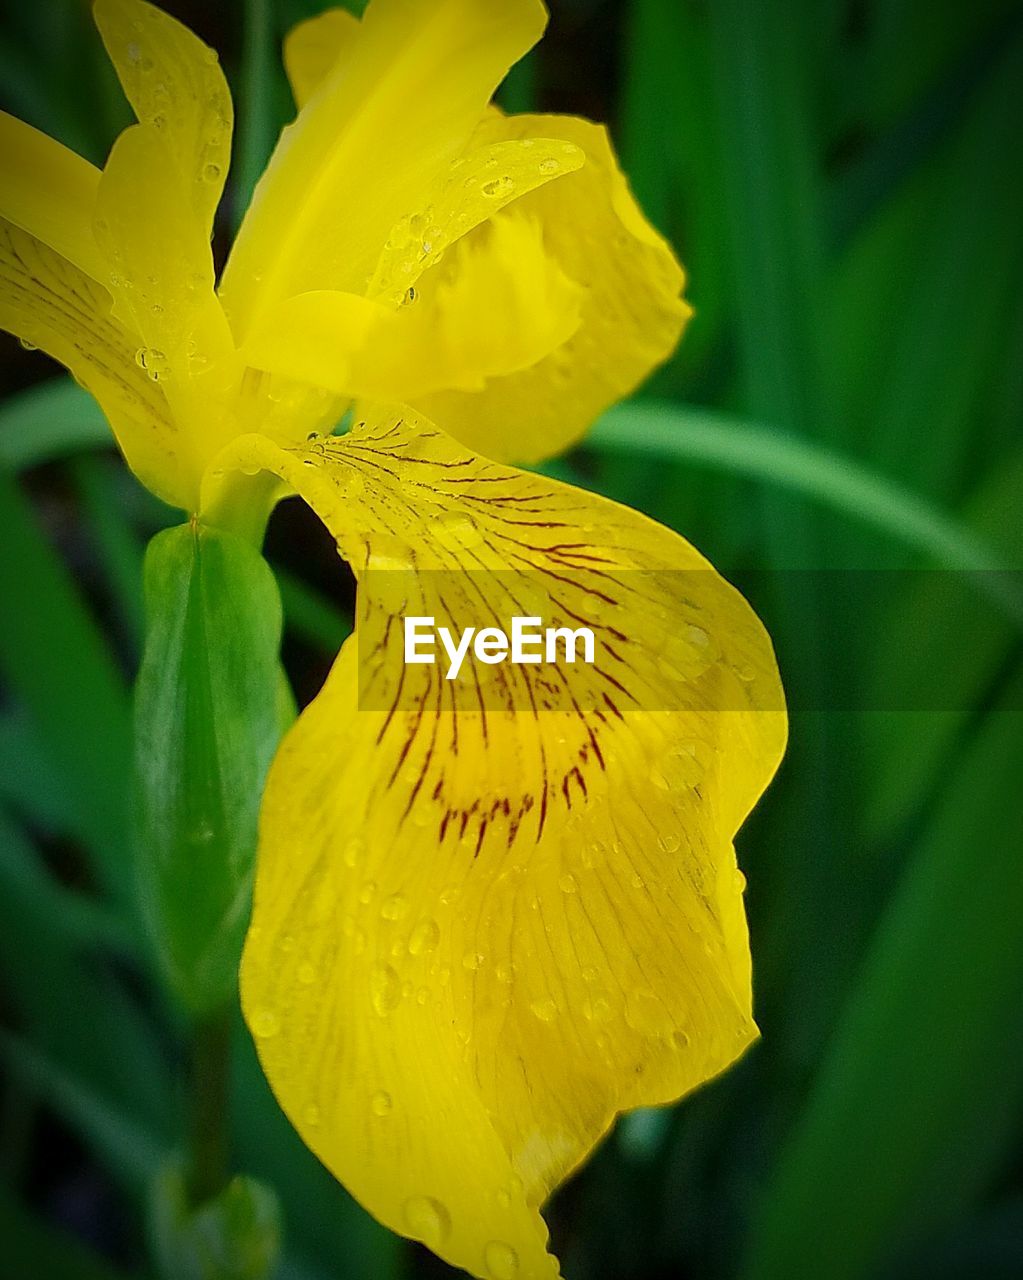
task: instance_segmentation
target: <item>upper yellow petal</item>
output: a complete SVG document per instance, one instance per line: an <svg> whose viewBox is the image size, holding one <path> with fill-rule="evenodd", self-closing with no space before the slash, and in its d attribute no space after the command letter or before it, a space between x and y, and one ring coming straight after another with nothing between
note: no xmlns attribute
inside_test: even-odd
<svg viewBox="0 0 1023 1280"><path fill-rule="evenodd" d="M180 448L178 434L162 389L150 380L136 362L139 340L111 315L111 295L105 287L42 241L12 223L0 218L0 327L41 349L66 366L99 403L131 468L148 488L172 506L194 506L194 478Z"/></svg>
<svg viewBox="0 0 1023 1280"><path fill-rule="evenodd" d="M289 31L284 43L284 65L296 104L300 111L319 87L323 84L340 59L351 51L360 28L359 19L345 9L333 8L299 23Z"/></svg>
<svg viewBox="0 0 1023 1280"><path fill-rule="evenodd" d="M209 240L190 211L188 196L170 159L170 144L153 125L136 125L125 131L114 145L99 184L95 223L97 239L106 256L117 317L137 335L137 359L152 380L160 382L179 429L176 462L190 469L193 505L205 463L236 431L224 408L240 373L229 328L214 289L214 268Z"/></svg>
<svg viewBox="0 0 1023 1280"><path fill-rule="evenodd" d="M546 248L568 277L586 288L580 325L568 342L532 367L491 381L478 392L442 391L415 402L415 407L471 448L494 458L534 462L557 454L579 439L605 408L627 395L673 351L691 311L681 296L685 276L669 246L644 219L620 171L605 129L581 120L552 116L503 117L491 112L478 132L478 144L533 137L562 138L581 149L587 161L581 169L524 196L515 209L536 219L543 228Z"/></svg>
<svg viewBox="0 0 1023 1280"><path fill-rule="evenodd" d="M5 112L0 112L0 216L30 234L95 279L105 280L105 267L94 238L92 222L100 174L95 167L61 144Z"/></svg>
<svg viewBox="0 0 1023 1280"><path fill-rule="evenodd" d="M546 16L538 0L372 0L350 49L284 134L256 191L225 272L221 293L240 341L266 311L292 295L314 289L365 293L389 233L456 161L506 70L539 38Z"/></svg>
<svg viewBox="0 0 1023 1280"><path fill-rule="evenodd" d="M442 262L407 291L406 305L395 309L353 294L313 291L288 300L251 338L242 352L249 364L345 394L403 403L446 387L476 390L488 379L528 367L565 342L579 325L580 290L545 253L540 226L510 213L489 222L486 236L455 246Z"/></svg>
<svg viewBox="0 0 1023 1280"><path fill-rule="evenodd" d="M752 1038L749 952L731 837L777 767L786 721L771 645L747 605L682 538L611 502L476 459L424 423L382 415L344 437L282 451L255 437L238 441L214 463L203 494L212 519L239 466L281 476L319 511L360 578L359 626L323 690L282 745L265 792L253 922L241 972L244 1009L275 1094L310 1146L374 1215L479 1277L556 1275L539 1209L553 1187L588 1153L621 1109L673 1100L730 1063ZM591 668L475 668L458 693L437 668L395 662L396 609L482 624L517 607L589 626L599 635L600 658Z"/></svg>
<svg viewBox="0 0 1023 1280"><path fill-rule="evenodd" d="M94 11L96 23L125 92L140 123L148 125L166 140L165 163L169 163L207 243L230 163L233 114L230 92L215 53L185 26L145 0L96 0Z"/></svg>

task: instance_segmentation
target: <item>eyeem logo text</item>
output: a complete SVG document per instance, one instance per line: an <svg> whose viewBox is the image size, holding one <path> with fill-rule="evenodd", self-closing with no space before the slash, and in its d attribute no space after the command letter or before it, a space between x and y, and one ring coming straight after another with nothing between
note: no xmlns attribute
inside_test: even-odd
<svg viewBox="0 0 1023 1280"><path fill-rule="evenodd" d="M447 680L455 680L470 649L477 660L490 666L509 661L514 664L556 663L561 660L571 664L576 661L577 647L581 646L583 663L594 664L595 644L593 632L590 628L542 627L541 617L512 617L510 634L498 627L464 628L457 640L447 626L436 626L433 616L405 616L404 621L404 660L406 664L433 664L437 661L438 641L448 659Z"/></svg>

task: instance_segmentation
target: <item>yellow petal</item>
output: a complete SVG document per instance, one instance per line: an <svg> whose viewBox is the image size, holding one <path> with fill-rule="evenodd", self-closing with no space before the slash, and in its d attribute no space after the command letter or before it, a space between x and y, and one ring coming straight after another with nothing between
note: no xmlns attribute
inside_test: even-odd
<svg viewBox="0 0 1023 1280"><path fill-rule="evenodd" d="M444 261L408 292L406 305L394 310L355 295L324 292L305 293L287 301L243 349L247 363L343 394L404 403L439 389L460 387L469 391L483 387L485 380L529 367L563 344L579 325L580 291L547 256L538 224L505 213L489 223L486 235L455 246Z"/></svg>
<svg viewBox="0 0 1023 1280"><path fill-rule="evenodd" d="M538 0L373 0L348 51L284 135L256 192L225 272L222 295L240 341L265 311L291 296L316 288L364 294L390 229L417 207L423 193L442 180L463 150L491 95L509 67L540 37L546 15Z"/></svg>
<svg viewBox="0 0 1023 1280"><path fill-rule="evenodd" d="M163 392L135 362L139 342L110 315L111 299L106 289L48 246L19 227L0 219L0 327L41 349L66 366L100 404L132 469L149 489L173 506L195 507L195 482L182 458L178 439Z"/></svg>
<svg viewBox="0 0 1023 1280"><path fill-rule="evenodd" d="M284 42L284 65L297 107L301 110L334 68L339 60L350 52L360 28L359 20L346 9L333 8L302 22L291 29Z"/></svg>
<svg viewBox="0 0 1023 1280"><path fill-rule="evenodd" d="M96 237L107 258L116 316L138 335L137 357L151 379L160 382L179 428L179 461L193 472L193 487L197 486L206 462L229 438L233 427L225 411L226 399L240 373L227 321L214 290L214 270L209 241L190 212L188 196L172 164L170 143L151 125L135 125L118 137L101 177L96 208Z"/></svg>
<svg viewBox="0 0 1023 1280"><path fill-rule="evenodd" d="M586 1156L620 1110L674 1100L732 1062L755 1035L750 1006L750 964L732 836L774 772L783 747L786 721L770 642L747 605L682 538L609 501L476 459L424 423L380 415L343 438L283 451L254 436L236 442L213 464L203 495L211 519L231 488L235 466L281 476L317 510L360 577L359 625L322 691L281 746L265 793L253 921L241 971L245 1013L274 1093L308 1144L371 1213L479 1277L557 1275L539 1210L551 1190ZM589 621L600 640L594 667L496 668L489 703L469 680L458 696L436 666L401 666L391 649L395 599L412 611L482 621L521 600L530 613Z"/></svg>
<svg viewBox="0 0 1023 1280"><path fill-rule="evenodd" d="M514 208L537 219L544 230L545 245L567 276L587 289L580 327L566 344L535 366L492 381L479 392L443 391L417 402L415 407L469 447L495 458L534 462L558 453L577 440L604 409L633 390L674 349L691 309L680 297L685 277L668 244L646 223L620 171L604 129L579 119L550 116L503 117L491 112L477 134L478 144L536 136L562 138L582 149L587 161L582 169L523 196Z"/></svg>
<svg viewBox="0 0 1023 1280"><path fill-rule="evenodd" d="M166 140L165 156L207 243L230 161L233 112L229 90L215 53L179 22L144 0L95 0L94 17L125 93L140 123L149 125Z"/></svg>
<svg viewBox="0 0 1023 1280"><path fill-rule="evenodd" d="M104 266L93 235L92 223L99 173L96 168L61 144L4 112L0 112L0 216L33 236L94 278L104 279Z"/></svg>

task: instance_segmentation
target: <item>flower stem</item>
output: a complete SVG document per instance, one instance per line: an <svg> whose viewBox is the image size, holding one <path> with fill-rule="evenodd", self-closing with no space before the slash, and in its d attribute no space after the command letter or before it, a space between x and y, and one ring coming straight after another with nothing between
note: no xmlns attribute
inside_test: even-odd
<svg viewBox="0 0 1023 1280"><path fill-rule="evenodd" d="M231 1024L230 1009L224 1008L196 1022L191 1046L189 1192L193 1205L199 1206L216 1196L228 1181L229 1137L229 1080Z"/></svg>

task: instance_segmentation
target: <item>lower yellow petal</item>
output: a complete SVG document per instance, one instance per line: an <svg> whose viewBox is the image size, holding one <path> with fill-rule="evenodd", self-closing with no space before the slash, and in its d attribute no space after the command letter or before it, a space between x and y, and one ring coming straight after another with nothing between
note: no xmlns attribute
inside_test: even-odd
<svg viewBox="0 0 1023 1280"><path fill-rule="evenodd" d="M674 350L691 310L681 297L685 277L669 246L644 219L619 168L605 129L582 120L555 116L503 117L491 112L476 135L478 146L512 139L561 138L583 150L586 161L582 168L523 196L514 208L537 219L544 230L545 246L567 276L587 289L581 322L573 338L537 365L490 382L478 392L443 391L416 402L416 408L471 448L494 458L533 462L557 454L579 439L604 409L629 393Z"/></svg>
<svg viewBox="0 0 1023 1280"><path fill-rule="evenodd" d="M135 360L140 342L111 316L111 296L104 287L44 243L10 223L0 220L0 327L39 348L63 364L98 401L131 468L147 488L172 505L193 509L197 496L194 472L172 420L162 389L151 380Z"/></svg>
<svg viewBox="0 0 1023 1280"><path fill-rule="evenodd" d="M480 1278L556 1276L539 1210L551 1190L588 1154L620 1110L674 1100L732 1062L753 1037L749 953L732 837L772 775L784 746L785 714L770 642L744 600L680 537L609 501L477 459L422 422L381 415L343 437L285 451L255 436L237 441L215 461L204 487L204 507L212 520L244 468L283 477L323 518L360 577L359 625L321 692L280 747L265 793L253 920L241 971L244 1010L274 1093L308 1144L371 1213ZM600 658L592 667L502 669L489 699L470 680L457 694L435 666L402 666L391 648L395 606L481 622L519 600L531 612L588 622L599 636Z"/></svg>

